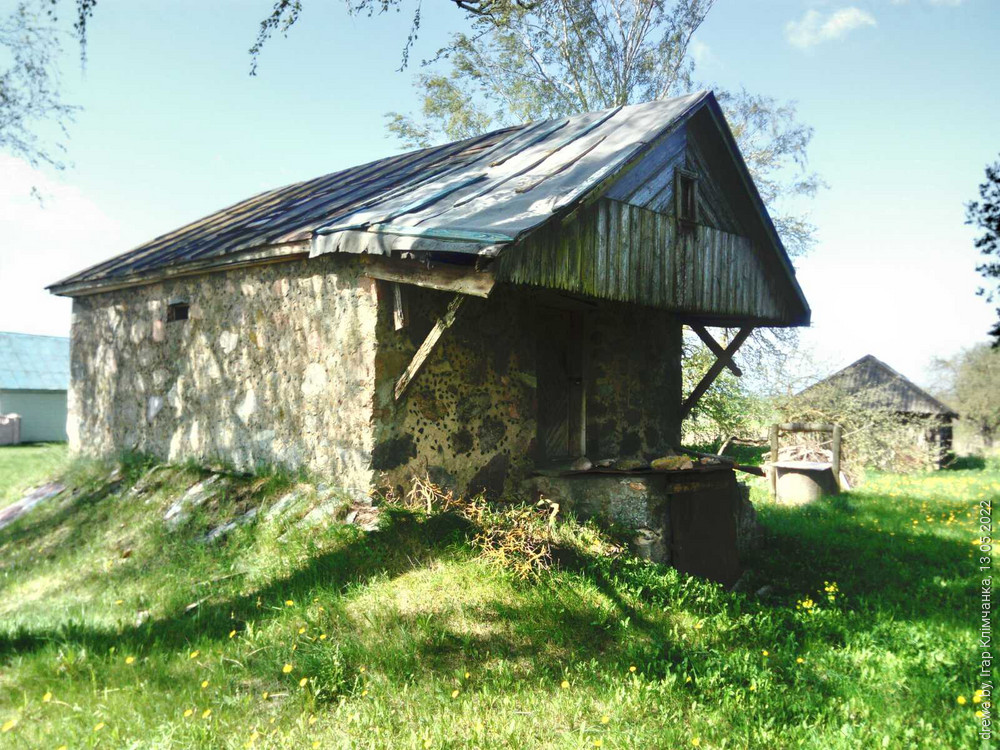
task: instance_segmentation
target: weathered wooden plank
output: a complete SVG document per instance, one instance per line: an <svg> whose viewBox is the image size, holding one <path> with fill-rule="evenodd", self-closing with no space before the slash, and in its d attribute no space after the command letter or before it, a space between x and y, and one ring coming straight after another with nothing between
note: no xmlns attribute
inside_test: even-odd
<svg viewBox="0 0 1000 750"><path fill-rule="evenodd" d="M450 303L446 311L435 323L414 355L407 367L397 381L394 390L395 399L399 400L409 384L419 371L434 348L444 331L452 325L459 310L466 297L457 293Z"/></svg>
<svg viewBox="0 0 1000 750"><path fill-rule="evenodd" d="M479 297L488 297L495 284L495 276L491 270L477 271L468 266L448 266L439 264L429 267L418 261L393 259L371 255L359 255L359 261L363 267L363 274L372 278Z"/></svg>
<svg viewBox="0 0 1000 750"><path fill-rule="evenodd" d="M394 329L398 331L407 326L407 307L402 284L393 282L392 285Z"/></svg>
<svg viewBox="0 0 1000 750"><path fill-rule="evenodd" d="M743 327L737 334L729 345L724 351L722 356L716 360L683 403L680 410L680 418L682 421L686 417L725 367L727 363L742 345L752 332L753 327Z"/></svg>

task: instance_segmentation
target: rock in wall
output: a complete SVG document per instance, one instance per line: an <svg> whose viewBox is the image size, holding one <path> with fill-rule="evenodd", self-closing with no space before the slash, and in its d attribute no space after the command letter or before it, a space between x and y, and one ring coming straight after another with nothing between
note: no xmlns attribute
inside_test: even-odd
<svg viewBox="0 0 1000 750"><path fill-rule="evenodd" d="M208 274L76 298L73 309L69 419L71 448L89 454L105 454L124 449L146 451L164 459L221 460L243 470L262 463L301 467L336 477L344 487L367 492L371 479L372 424L378 303L374 281L360 275L353 258L325 257ZM189 304L187 320L166 321L169 303Z"/></svg>

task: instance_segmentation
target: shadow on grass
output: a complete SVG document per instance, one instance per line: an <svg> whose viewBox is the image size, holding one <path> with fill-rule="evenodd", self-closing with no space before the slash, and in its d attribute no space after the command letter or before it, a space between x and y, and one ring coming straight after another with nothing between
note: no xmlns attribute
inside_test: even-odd
<svg viewBox="0 0 1000 750"><path fill-rule="evenodd" d="M855 517L858 506L865 501L863 496L844 495L825 499L811 506L795 508L769 507L761 513L766 531L764 541L747 562L753 570L754 585L770 584L785 606L794 606L796 599L811 595L814 599L827 582L837 582L842 594L842 603L856 610L890 610L896 619L937 622L958 626L968 626L968 603L975 599L976 590L968 575L974 570L967 543L901 528L917 510L900 511L892 532L859 525Z"/></svg>

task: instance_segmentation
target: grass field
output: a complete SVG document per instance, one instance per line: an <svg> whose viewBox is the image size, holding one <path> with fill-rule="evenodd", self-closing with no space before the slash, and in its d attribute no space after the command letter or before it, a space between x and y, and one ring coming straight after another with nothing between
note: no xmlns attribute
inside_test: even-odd
<svg viewBox="0 0 1000 750"><path fill-rule="evenodd" d="M170 497L200 478L195 469L177 469L163 487L138 500L127 491L147 467L132 462L119 486L107 485L108 466L76 464L67 470L66 482L80 490L72 500L53 501L0 532L0 747L8 748L632 748L977 748L976 666L979 607L974 515L980 499L1000 497L1000 467L873 480L861 490L799 511L760 504L766 539L750 564L745 593L731 593L663 567L604 555L600 536L591 530L573 530L577 555L538 582L524 582L479 560L468 542L470 528L457 517L392 511L371 535L347 525L307 530L260 522L235 531L222 546L196 541L212 521L278 496L293 480L279 475L250 478L178 532L166 533L161 514ZM15 452L0 448L0 492L38 479L47 460L57 469L63 459L29 453L22 477Z"/></svg>

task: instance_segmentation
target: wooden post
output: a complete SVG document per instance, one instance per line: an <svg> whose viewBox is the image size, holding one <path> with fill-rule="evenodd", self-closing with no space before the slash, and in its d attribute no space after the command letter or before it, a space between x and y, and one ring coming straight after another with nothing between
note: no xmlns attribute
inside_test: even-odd
<svg viewBox="0 0 1000 750"><path fill-rule="evenodd" d="M407 314L406 301L404 295L403 284L396 282L391 282L393 293L393 309L394 329L398 331L404 328L407 323Z"/></svg>
<svg viewBox="0 0 1000 750"><path fill-rule="evenodd" d="M842 429L841 425L835 423L832 430L832 446L831 450L832 458L832 468L834 475L838 490L843 490L840 479L841 459Z"/></svg>
<svg viewBox="0 0 1000 750"><path fill-rule="evenodd" d="M779 429L777 424L773 424L770 429L770 444L771 448L770 459L771 464L769 476L770 489L772 498L777 498L777 470L775 465L778 460L779 440Z"/></svg>

